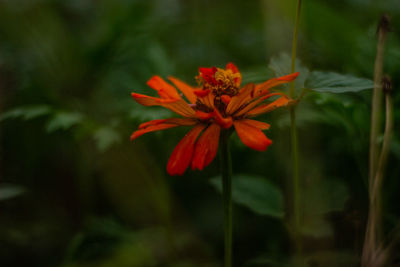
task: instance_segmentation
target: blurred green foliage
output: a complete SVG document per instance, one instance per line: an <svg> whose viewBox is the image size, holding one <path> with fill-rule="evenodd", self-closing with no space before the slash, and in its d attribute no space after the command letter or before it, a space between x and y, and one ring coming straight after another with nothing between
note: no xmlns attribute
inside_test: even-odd
<svg viewBox="0 0 400 267"><path fill-rule="evenodd" d="M130 144L129 136L142 121L172 116L170 111L139 106L130 97L131 92L153 94L145 82L153 75L173 75L193 85L198 66L223 66L231 60L241 69L244 82L261 82L276 75L287 75L296 1L127 0L0 0L0 266L185 266L221 266L223 249L221 196L210 184L219 173L218 158L202 172L187 171L183 177L167 177L165 166L173 148L186 132L185 128L149 134ZM292 193L285 190L290 170L289 124L288 113L285 109L261 117L273 125L267 135L275 142L265 153L248 150L234 134L232 140L233 172L247 174L238 184L234 217L234 262L238 266L291 266L300 260L311 266L357 266L363 239L368 200L366 187L371 92L370 88L376 47L375 31L380 15L385 12L391 14L393 31L389 34L385 60L385 71L393 78L395 106L399 105L400 63L400 6L397 0L374 1L370 0L306 0L302 9L297 68L300 73L296 88L308 90L298 108L298 117L304 216L303 229L305 252L302 259L294 257L284 217ZM395 107L395 134L385 182L384 208L386 230L398 225L400 212L398 192L400 168L396 163L400 159L399 110Z"/></svg>

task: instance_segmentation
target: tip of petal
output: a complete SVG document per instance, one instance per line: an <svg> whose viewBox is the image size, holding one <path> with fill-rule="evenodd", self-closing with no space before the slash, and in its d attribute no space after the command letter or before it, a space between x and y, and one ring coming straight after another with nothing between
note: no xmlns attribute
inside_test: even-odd
<svg viewBox="0 0 400 267"><path fill-rule="evenodd" d="M265 143L260 144L260 146L256 148L257 147L253 147L254 150L260 151L264 151L273 143L272 140L268 139L264 142Z"/></svg>
<svg viewBox="0 0 400 267"><path fill-rule="evenodd" d="M277 78L278 80L291 81L297 78L300 73L298 72L297 72L287 75Z"/></svg>

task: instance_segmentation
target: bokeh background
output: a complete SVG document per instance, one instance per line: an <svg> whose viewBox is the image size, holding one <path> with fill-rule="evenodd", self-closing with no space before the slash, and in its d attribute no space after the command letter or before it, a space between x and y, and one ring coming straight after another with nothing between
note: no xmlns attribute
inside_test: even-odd
<svg viewBox="0 0 400 267"><path fill-rule="evenodd" d="M131 91L152 94L145 82L153 75L174 76L194 85L198 67L222 66L233 61L242 72L245 82L260 82L274 76L273 63L284 61L290 54L296 1L251 0L147 0L0 0L0 266L63 266L68 267L107 266L221 266L223 251L222 204L218 186L219 158L202 172L187 171L182 177L169 177L166 172L166 163L173 149L188 129L183 128L148 134L131 143L128 138L142 121L171 116L170 112L156 107L142 108L130 98ZM368 206L367 183L367 168L371 90L354 93L309 93L303 100L298 109L303 219L304 255L307 266L357 266L362 245ZM288 112L284 108L261 118L273 125L267 134L275 143L264 153L253 151L242 145L235 135L232 140L233 171L242 178L234 209L234 266L291 266L295 259L284 212L290 209L290 145ZM392 19L392 31L389 35L385 59L385 72L393 79L395 104L399 106L400 62L400 5L398 0L304 0L302 11L298 51L300 75L306 75L307 69L330 71L372 79L376 47L376 27L381 15L388 12ZM384 188L384 225L389 235L395 238L399 220L400 128L396 125ZM395 108L395 121L399 122L400 110Z"/></svg>

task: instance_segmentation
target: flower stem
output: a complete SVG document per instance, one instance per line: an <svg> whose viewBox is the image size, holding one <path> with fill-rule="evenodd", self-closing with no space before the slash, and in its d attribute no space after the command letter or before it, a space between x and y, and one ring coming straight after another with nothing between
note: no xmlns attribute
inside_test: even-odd
<svg viewBox="0 0 400 267"><path fill-rule="evenodd" d="M293 213L291 217L292 223L292 230L293 232L297 250L301 252L301 239L299 230L300 226L301 206L300 184L299 169L299 157L297 136L296 121L296 105L290 106L290 130L291 140L292 162L292 180L293 208ZM299 22L301 6L301 0L297 0L297 5L294 31L293 35L291 65L291 73L295 73L295 66L297 43L299 26ZM292 99L296 98L295 97L295 82L293 81L290 85L290 90L289 94Z"/></svg>
<svg viewBox="0 0 400 267"><path fill-rule="evenodd" d="M291 72L292 74L295 70L295 64L297 47L297 43L299 26L300 15L301 7L302 0L298 0L297 3L296 13L295 22L295 26L293 34L292 46L291 61ZM293 81L290 86L290 91L289 93L291 98L293 98L295 93L294 90L295 85Z"/></svg>
<svg viewBox="0 0 400 267"><path fill-rule="evenodd" d="M232 230L233 226L232 221L232 170L231 157L229 149L229 137L231 132L227 130L223 130L221 134L221 149L220 153L221 159L221 167L223 190L223 198L224 220L224 243L225 247L224 252L224 267L232 267Z"/></svg>

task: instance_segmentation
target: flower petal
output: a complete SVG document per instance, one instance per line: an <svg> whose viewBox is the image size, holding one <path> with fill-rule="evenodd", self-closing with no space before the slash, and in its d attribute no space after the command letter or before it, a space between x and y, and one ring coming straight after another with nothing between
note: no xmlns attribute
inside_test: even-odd
<svg viewBox="0 0 400 267"><path fill-rule="evenodd" d="M269 112L283 106L285 106L293 102L293 100L289 99L287 96L283 96L270 103L266 104L260 105L249 111L248 111L246 115L249 116L256 116L265 113Z"/></svg>
<svg viewBox="0 0 400 267"><path fill-rule="evenodd" d="M233 120L231 116L227 117L226 118L222 116L218 110L219 109L214 109L214 114L215 122L225 129L231 128Z"/></svg>
<svg viewBox="0 0 400 267"><path fill-rule="evenodd" d="M139 129L136 131L131 135L130 140L132 141L144 134L150 132L156 131L163 130L179 126L181 125L174 124L170 124L160 123L162 124L151 125L145 128Z"/></svg>
<svg viewBox="0 0 400 267"><path fill-rule="evenodd" d="M243 103L245 103L251 99L251 95L255 87L255 85L253 84L246 84L240 91L237 95L232 97L231 100L227 106L226 110L227 114L233 114L238 109L242 106Z"/></svg>
<svg viewBox="0 0 400 267"><path fill-rule="evenodd" d="M201 120L207 120L211 119L214 115L214 112L206 113L207 112L198 111L197 109L196 113L196 117L200 119Z"/></svg>
<svg viewBox="0 0 400 267"><path fill-rule="evenodd" d="M148 106L161 105L165 103L172 103L176 101L176 99L165 99L154 97L149 96L141 94L135 93L131 93L132 96L135 101L140 104L144 106Z"/></svg>
<svg viewBox="0 0 400 267"><path fill-rule="evenodd" d="M185 117L193 117L195 116L195 112L189 105L186 101L180 98L181 99L165 99L153 97L135 93L131 94L135 101L145 106L152 106L156 105L164 107L171 110L176 113Z"/></svg>
<svg viewBox="0 0 400 267"><path fill-rule="evenodd" d="M201 89L198 89L194 90L195 97L196 96L200 98L205 97L212 91L208 89L206 90Z"/></svg>
<svg viewBox="0 0 400 267"><path fill-rule="evenodd" d="M182 81L174 77L171 76L167 78L184 94L190 103L195 103L196 101L196 97L193 91L196 89L194 88Z"/></svg>
<svg viewBox="0 0 400 267"><path fill-rule="evenodd" d="M221 98L222 102L226 105L228 105L230 103L231 99L232 98L228 95L222 95Z"/></svg>
<svg viewBox="0 0 400 267"><path fill-rule="evenodd" d="M175 148L168 162L167 167L167 172L171 175L182 175L185 171L189 165L192 159L194 149L194 145L197 138L206 126L206 125L202 124L198 124L200 125L195 126L192 130L188 132L178 144Z"/></svg>
<svg viewBox="0 0 400 267"><path fill-rule="evenodd" d="M161 130L167 129L179 126L190 126L194 125L198 123L198 121L193 119L171 118L169 119L159 119L146 122L139 125L138 130L135 131L131 136L131 141L146 133Z"/></svg>
<svg viewBox="0 0 400 267"><path fill-rule="evenodd" d="M243 122L250 125L251 126L255 127L261 130L268 130L270 128L270 124L263 122L255 120L249 119L242 119L244 120L240 120Z"/></svg>
<svg viewBox="0 0 400 267"><path fill-rule="evenodd" d="M287 83L296 79L299 74L299 72L298 72L268 80L261 84L257 85L255 90L254 93L254 97L258 97L269 93L269 89L278 85L285 83Z"/></svg>
<svg viewBox="0 0 400 267"><path fill-rule="evenodd" d="M268 138L267 138L263 132L258 128L246 123L246 122L240 120L238 121L234 121L234 126L239 137L244 144L249 147L255 150L260 151L264 151L273 142Z"/></svg>
<svg viewBox="0 0 400 267"><path fill-rule="evenodd" d="M287 98L285 94L281 93L271 93L258 98L253 101L249 103L241 109L236 113L235 112L235 116L240 116L246 114L247 112L255 107L263 101L273 96L279 95Z"/></svg>
<svg viewBox="0 0 400 267"><path fill-rule="evenodd" d="M169 84L160 77L158 76L153 76L147 83L150 87L156 90L161 98L168 99L179 99L181 98L177 91L173 86Z"/></svg>
<svg viewBox="0 0 400 267"><path fill-rule="evenodd" d="M217 71L217 68L215 67L208 68L200 67L199 70L200 75L204 80L207 83L212 84L216 84L216 81L214 76Z"/></svg>
<svg viewBox="0 0 400 267"><path fill-rule="evenodd" d="M193 170L197 169L202 170L212 162L215 157L217 153L220 133L221 127L216 124L211 124L204 132L200 137L196 143L193 157L191 167Z"/></svg>

